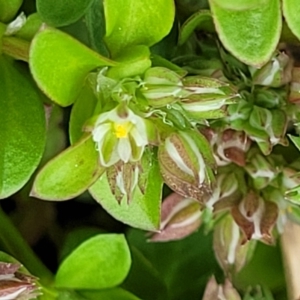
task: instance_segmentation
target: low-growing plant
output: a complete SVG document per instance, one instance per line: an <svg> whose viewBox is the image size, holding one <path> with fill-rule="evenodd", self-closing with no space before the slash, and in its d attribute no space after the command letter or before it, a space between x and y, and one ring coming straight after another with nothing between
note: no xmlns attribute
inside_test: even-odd
<svg viewBox="0 0 300 300"><path fill-rule="evenodd" d="M300 264L295 243L299 229L292 224L300 224L300 136L300 73L299 69L300 3L294 0L147 0L86 0L82 1L20 0L0 1L0 196L2 208L0 214L0 299L152 299L297 299L300 288L294 271Z"/></svg>

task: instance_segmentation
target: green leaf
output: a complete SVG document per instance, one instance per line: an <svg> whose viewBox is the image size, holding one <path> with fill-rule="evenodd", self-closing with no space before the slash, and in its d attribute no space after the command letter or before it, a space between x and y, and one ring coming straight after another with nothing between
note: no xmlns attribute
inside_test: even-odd
<svg viewBox="0 0 300 300"><path fill-rule="evenodd" d="M89 7L94 0L62 0L58 1L46 0L37 0L36 4L38 13L39 13L43 21L52 26L56 27L65 26L75 22L82 17Z"/></svg>
<svg viewBox="0 0 300 300"><path fill-rule="evenodd" d="M45 116L40 94L36 88L27 71L23 69L16 63L6 60L5 56L0 56L0 89L1 93L0 106L0 199L6 198L22 188L29 179L37 167L40 161L44 151L46 134L45 129Z"/></svg>
<svg viewBox="0 0 300 300"><path fill-rule="evenodd" d="M36 178L31 192L31 196L46 200L59 201L71 199L83 193L88 187L94 183L105 170L98 164L98 153L95 148L95 144L92 140L91 136L87 135L76 144L68 148L46 164L38 174Z"/></svg>
<svg viewBox="0 0 300 300"><path fill-rule="evenodd" d="M259 6L264 4L269 0L214 0L215 3L221 7L225 9L238 10L243 10L255 8L259 7Z"/></svg>
<svg viewBox="0 0 300 300"><path fill-rule="evenodd" d="M40 88L48 97L62 106L67 106L72 104L78 96L84 84L84 81L89 72L101 66L113 66L118 64L94 52L77 41L70 36L58 30L47 28L37 34L31 43L29 61L30 68L33 76Z"/></svg>
<svg viewBox="0 0 300 300"><path fill-rule="evenodd" d="M151 65L150 52L148 47L141 45L133 46L123 50L121 54L115 57L115 60L121 64L117 66L110 68L107 73L107 76L116 79L120 79L128 77L132 77L134 76L143 74Z"/></svg>
<svg viewBox="0 0 300 300"><path fill-rule="evenodd" d="M124 235L118 234L104 234L102 235L98 235L87 240L74 250L61 264L56 275L55 285L59 288L86 289L100 289L113 287L119 284L124 280L128 273L130 268L131 262L130 252Z"/></svg>
<svg viewBox="0 0 300 300"><path fill-rule="evenodd" d="M10 1L4 0L0 0L0 21L3 22L7 22L11 21L16 14L22 4L23 0L8 0Z"/></svg>
<svg viewBox="0 0 300 300"><path fill-rule="evenodd" d="M31 41L34 36L42 25L42 21L39 15L40 14L34 13L29 16L28 17L25 24L24 25L20 30L16 32L15 36L26 40Z"/></svg>
<svg viewBox="0 0 300 300"><path fill-rule="evenodd" d="M288 136L297 148L300 152L300 137L293 136L290 134L288 134Z"/></svg>
<svg viewBox="0 0 300 300"><path fill-rule="evenodd" d="M72 108L70 117L69 126L70 143L73 144L81 138L84 133L83 131L83 127L86 122L93 114L95 110L97 103L97 99L92 88L89 84L85 84L76 101Z"/></svg>
<svg viewBox="0 0 300 300"><path fill-rule="evenodd" d="M170 32L173 24L175 13L174 0L148 0L146 5L144 0L104 0L104 6L106 25L106 34L105 41L112 55L119 53L125 48L134 45L143 45L150 46L158 42Z"/></svg>
<svg viewBox="0 0 300 300"><path fill-rule="evenodd" d="M152 161L148 167L146 165L142 167L144 176L148 176L147 182L143 188L144 190L144 195L138 186L133 194L133 198L128 205L126 197L123 198L120 204L119 204L111 190L106 174L100 177L95 184L90 187L89 190L94 199L101 204L104 209L115 218L120 221L133 227L141 228L141 229L154 231L159 229L160 217L161 191L163 182L159 170L157 161Z"/></svg>
<svg viewBox="0 0 300 300"><path fill-rule="evenodd" d="M85 226L87 227L77 227L66 235L64 242L60 250L59 260L65 259L73 250L86 240L90 238L99 234L106 233L105 231L100 229L101 228L93 227L89 227Z"/></svg>
<svg viewBox="0 0 300 300"><path fill-rule="evenodd" d="M105 35L105 22L103 2L104 1L94 0L92 4L88 10L87 11L84 18L87 29L91 47L95 50L101 54L105 56L109 56L109 54L105 44L103 40Z"/></svg>
<svg viewBox="0 0 300 300"><path fill-rule="evenodd" d="M277 46L280 37L282 20L279 0L266 0L257 7L246 9L248 10L235 10L225 9L217 4L221 1L210 0L210 5L218 35L225 48L240 60L249 65L260 67L266 63L271 57Z"/></svg>
<svg viewBox="0 0 300 300"><path fill-rule="evenodd" d="M79 293L83 296L84 296L84 299L89 300L100 300L98 299L105 300L117 300L115 299L122 300L137 300L141 299L139 298L127 291L123 289L117 287L117 288L106 289L95 291L83 291Z"/></svg>
<svg viewBox="0 0 300 300"><path fill-rule="evenodd" d="M194 14L189 18L185 21L180 30L178 43L179 45L183 45L188 39L193 32L200 27L201 29L205 29L210 31L214 31L214 27L211 14L209 10L200 10L200 11Z"/></svg>
<svg viewBox="0 0 300 300"><path fill-rule="evenodd" d="M300 21L299 17L300 11L300 2L296 0L283 0L282 2L283 14L285 18L285 20L292 32L299 40L300 38Z"/></svg>

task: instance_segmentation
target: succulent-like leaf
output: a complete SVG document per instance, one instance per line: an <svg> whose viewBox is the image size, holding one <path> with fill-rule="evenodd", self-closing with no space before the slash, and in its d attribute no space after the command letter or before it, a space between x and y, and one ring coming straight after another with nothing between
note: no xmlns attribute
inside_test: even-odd
<svg viewBox="0 0 300 300"><path fill-rule="evenodd" d="M39 163L44 150L46 133L45 130L45 118L43 106L41 100L41 95L30 78L28 72L20 67L17 63L7 60L4 56L0 56L0 88L1 92L0 107L0 117L1 121L0 126L0 199L6 198L16 192L27 182Z"/></svg>
<svg viewBox="0 0 300 300"><path fill-rule="evenodd" d="M267 0L260 4L243 10L237 10L225 8L219 0L210 0L209 2L217 32L221 41L227 50L243 62L249 65L259 67L265 64L271 57L277 46L280 37L281 29L281 19L280 0ZM238 25L242 23L242 27Z"/></svg>
<svg viewBox="0 0 300 300"><path fill-rule="evenodd" d="M29 63L32 74L38 85L45 94L51 99L62 106L67 106L72 104L78 96L84 84L84 81L89 72L101 66L113 66L118 64L94 52L70 36L58 30L47 28L41 31L36 35L31 44L29 58Z"/></svg>
<svg viewBox="0 0 300 300"><path fill-rule="evenodd" d="M112 192L108 179L107 174L105 174L98 179L96 183L89 188L89 191L94 198L99 202L104 209L115 218L122 222L131 226L146 230L155 231L159 229L160 217L161 193L163 183L159 171L157 162L155 160L151 161L144 157L145 161L142 165L141 173L147 176L146 180L138 183L144 185L140 187L137 186L129 204L128 204L125 196L121 199L120 204L117 200L116 197Z"/></svg>
<svg viewBox="0 0 300 300"><path fill-rule="evenodd" d="M131 263L130 251L124 236L120 234L105 234L95 236L85 241L72 252L61 264L56 275L55 282L56 287L62 288L81 289L100 289L113 287L121 283L127 275L129 271Z"/></svg>
<svg viewBox="0 0 300 300"><path fill-rule="evenodd" d="M104 3L106 26L106 34L105 41L113 57L127 47L134 45L140 45L151 46L159 41L168 34L172 27L175 14L174 0L162 0L158 1L154 0L148 0L146 6L144 0L106 0Z"/></svg>
<svg viewBox="0 0 300 300"><path fill-rule="evenodd" d="M285 20L292 32L299 40L300 38L300 22L299 18L300 8L300 2L296 0L283 0L282 3L283 14L285 18Z"/></svg>
<svg viewBox="0 0 300 300"><path fill-rule="evenodd" d="M52 26L56 27L65 26L75 22L81 17L82 17L93 1L94 0L79 0L81 1L73 0L62 0L58 1L46 0L37 0L36 4L37 10L43 21Z"/></svg>
<svg viewBox="0 0 300 300"><path fill-rule="evenodd" d="M101 167L98 162L99 160L98 152L96 151L95 144L92 140L91 136L87 135L75 144L64 151L46 164L36 177L34 183L31 193L31 196L46 200L59 201L71 199L81 194L98 179L105 169Z"/></svg>
<svg viewBox="0 0 300 300"><path fill-rule="evenodd" d="M22 4L23 0L9 0L11 1L4 0L0 0L0 21L2 22L6 22L11 21L19 9Z"/></svg>

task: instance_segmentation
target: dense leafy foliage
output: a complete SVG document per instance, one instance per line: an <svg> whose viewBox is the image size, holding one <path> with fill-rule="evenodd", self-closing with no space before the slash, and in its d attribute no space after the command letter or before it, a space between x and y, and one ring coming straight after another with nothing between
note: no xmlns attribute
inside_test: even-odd
<svg viewBox="0 0 300 300"><path fill-rule="evenodd" d="M300 222L300 196L299 165L300 75L298 59L299 39L299 3L292 0L216 0L202 1L182 0L90 0L80 1L22 0L0 1L0 198L4 208L0 212L0 278L0 299L87 299L237 299L284 299L296 297L297 284L292 279L286 242L278 243L279 235L285 241L285 227ZM51 258L37 257L25 240L37 250L40 245L52 248ZM287 265L284 271L280 250ZM42 260L50 267L55 276L44 265Z"/></svg>

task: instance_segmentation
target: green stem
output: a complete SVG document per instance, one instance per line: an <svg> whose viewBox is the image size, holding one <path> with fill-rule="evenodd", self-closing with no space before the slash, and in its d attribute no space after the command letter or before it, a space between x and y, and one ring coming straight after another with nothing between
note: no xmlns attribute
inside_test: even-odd
<svg viewBox="0 0 300 300"><path fill-rule="evenodd" d="M6 37L4 36L2 40L2 52L16 59L21 60L28 62L29 58L29 50L30 44L28 41L20 39L21 38L11 37Z"/></svg>
<svg viewBox="0 0 300 300"><path fill-rule="evenodd" d="M7 215L3 211L0 207L0 249L6 252L22 263L25 267L33 275L39 277L42 284L48 284L52 282L53 276L52 274L35 254L26 242L12 223Z"/></svg>

